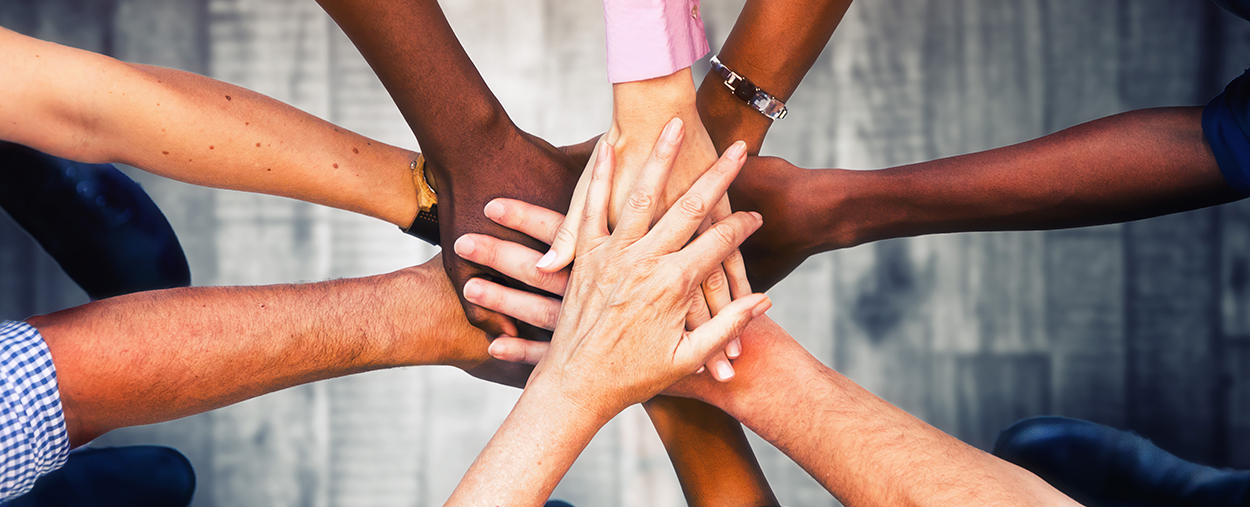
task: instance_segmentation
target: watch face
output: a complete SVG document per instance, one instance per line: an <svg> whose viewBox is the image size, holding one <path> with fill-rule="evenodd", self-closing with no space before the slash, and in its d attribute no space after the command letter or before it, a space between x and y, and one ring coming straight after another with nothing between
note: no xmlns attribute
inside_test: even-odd
<svg viewBox="0 0 1250 507"><path fill-rule="evenodd" d="M733 90L734 95L751 105L757 93L758 89L753 83L745 78L742 78L736 85Z"/></svg>

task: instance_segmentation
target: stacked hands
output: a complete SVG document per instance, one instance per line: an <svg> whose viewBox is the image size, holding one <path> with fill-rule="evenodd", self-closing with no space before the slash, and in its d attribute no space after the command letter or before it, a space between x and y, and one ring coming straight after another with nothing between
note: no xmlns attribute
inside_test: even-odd
<svg viewBox="0 0 1250 507"><path fill-rule="evenodd" d="M556 333L550 343L501 335L490 344L489 353L499 360L538 365L533 378L556 375L589 388L597 377L608 377L616 387L627 388L629 403L644 401L678 380L710 365L718 381L733 378L733 371L720 349L727 344L731 357L738 357L742 348L730 342L751 317L761 314L770 304L763 294L740 295L736 300L703 289L709 277L725 278L721 266L741 259L736 248L763 223L756 212L737 212L713 223L707 221L746 159L744 143L735 143L667 209L661 205L682 140L682 121L676 118L668 124L631 188L613 232L608 232L615 152L612 143L602 139L573 209L578 219L568 219L556 212L512 199L495 199L484 208L489 219L546 243L560 242L563 249L572 241L576 259L571 269L552 271L555 248L544 255L523 245L480 234L463 235L453 246L458 256L497 271L542 292L564 296L562 300L513 288L480 278L471 279L463 289L467 301ZM716 317L710 316L708 302L716 300ZM703 231L693 242L689 238L698 230Z"/></svg>

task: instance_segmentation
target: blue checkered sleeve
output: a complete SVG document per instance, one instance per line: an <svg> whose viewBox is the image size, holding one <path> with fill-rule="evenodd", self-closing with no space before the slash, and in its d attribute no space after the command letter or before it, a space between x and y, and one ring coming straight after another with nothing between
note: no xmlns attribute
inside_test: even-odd
<svg viewBox="0 0 1250 507"><path fill-rule="evenodd" d="M37 478L64 465L70 447L51 354L38 331L24 322L6 321L0 324L0 501L8 500L29 491Z"/></svg>

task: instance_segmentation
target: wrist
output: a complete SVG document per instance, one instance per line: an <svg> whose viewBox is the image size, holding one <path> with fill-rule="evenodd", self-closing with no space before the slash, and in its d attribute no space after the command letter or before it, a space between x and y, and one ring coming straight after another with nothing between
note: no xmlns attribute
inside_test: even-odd
<svg viewBox="0 0 1250 507"><path fill-rule="evenodd" d="M625 130L640 126L650 126L658 133L668 121L675 117L683 117L684 121L691 117L697 117L697 111L695 107L696 93L690 68L686 68L669 75L651 79L613 84L613 130ZM610 136L609 141L615 141Z"/></svg>
<svg viewBox="0 0 1250 507"><path fill-rule="evenodd" d="M524 394L530 394L533 401L543 406L567 415L569 419L578 421L576 424L594 428L592 434L625 409L630 404L615 401L615 397L593 388L585 382L578 379L586 376L565 375L552 372L549 368L536 368L524 390Z"/></svg>
<svg viewBox="0 0 1250 507"><path fill-rule="evenodd" d="M772 125L773 121L761 114L733 95L731 91L725 87L723 77L709 70L697 92L696 105L700 117L707 119L708 132L718 152L722 152L735 142L742 139L747 145L747 152L751 155L758 155L765 137Z"/></svg>

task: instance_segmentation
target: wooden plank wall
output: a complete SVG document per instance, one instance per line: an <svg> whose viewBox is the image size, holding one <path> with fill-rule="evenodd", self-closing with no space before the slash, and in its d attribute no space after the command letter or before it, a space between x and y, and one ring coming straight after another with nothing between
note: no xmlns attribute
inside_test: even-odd
<svg viewBox="0 0 1250 507"><path fill-rule="evenodd" d="M880 395L977 447L989 448L998 431L1023 416L1061 414L1133 429L1183 456L1215 464L1250 467L1250 201L1214 209L1130 224L1064 231L951 235L887 241L814 257L774 290L774 316L817 356ZM1250 25L1202 1L961 0L882 0L855 4L791 103L792 115L776 125L763 150L805 167L877 168L1003 146L1132 108L1202 104L1248 64ZM193 459L200 481L195 506L322 506L439 505L514 403L516 391L483 383L448 368L412 368L363 375L302 387L184 420L112 433L98 444L159 443L176 446ZM417 148L405 124L351 43L309 0L31 0L0 3L0 26L133 61L182 68L248 86L382 141ZM291 282L386 272L427 259L435 251L376 221L283 199L196 188L128 170L145 185L178 231L198 285ZM471 0L445 3L446 13L471 55L518 125L557 144L580 142L604 128L610 118L610 90L604 80L601 9L596 2ZM555 493L579 505L681 505L680 490L644 413L632 408L601 432ZM19 230L0 221L0 318L19 318L80 303L86 299ZM784 505L837 505L833 499L785 456L754 438L761 462ZM704 20L714 50L728 33L744 1L704 2Z"/></svg>

